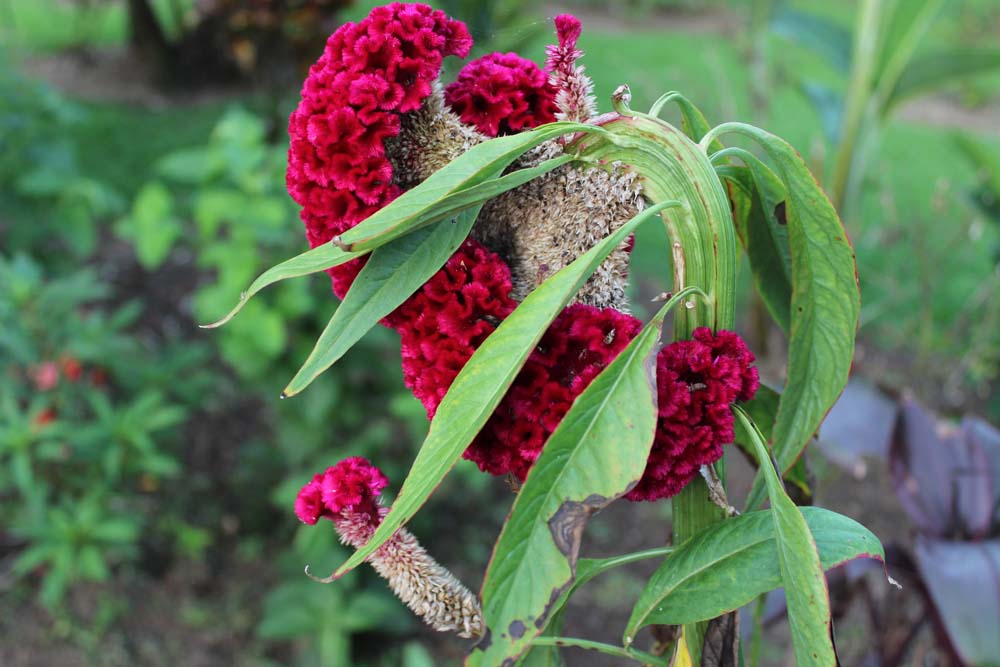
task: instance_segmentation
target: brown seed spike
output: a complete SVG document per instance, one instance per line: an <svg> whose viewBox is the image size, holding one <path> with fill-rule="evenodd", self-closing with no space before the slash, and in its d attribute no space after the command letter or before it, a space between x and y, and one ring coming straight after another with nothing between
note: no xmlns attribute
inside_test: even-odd
<svg viewBox="0 0 1000 667"><path fill-rule="evenodd" d="M634 174L616 163L598 168L571 164L560 167L516 189L503 194L486 203L472 232L472 236L503 258L511 268L514 299L521 300L543 281L578 257L641 211L644 204ZM404 116L400 135L388 143L387 153L393 164L396 183L404 188L413 187L456 157L488 138L462 122L444 106L440 91L435 91L419 111ZM613 307L624 313L629 311L625 292L629 257L628 240L612 252L573 300L600 308ZM559 142L551 141L530 151L512 165L510 170L536 166L545 160L563 154Z"/></svg>

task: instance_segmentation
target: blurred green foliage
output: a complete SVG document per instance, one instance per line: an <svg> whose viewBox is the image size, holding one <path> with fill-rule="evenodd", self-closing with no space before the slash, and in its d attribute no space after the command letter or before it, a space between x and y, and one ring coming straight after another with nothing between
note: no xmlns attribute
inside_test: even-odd
<svg viewBox="0 0 1000 667"><path fill-rule="evenodd" d="M37 592L57 616L68 613L59 600L80 581L117 579L125 571L159 577L155 561L264 563L269 572L261 604L252 608L247 651L267 655L276 646L292 646L300 664L435 665L421 644L408 640L415 627L379 581L362 572L333 588L303 578L304 564L323 575L344 560L331 531L298 526L290 507L296 491L311 475L347 455L370 456L398 481L427 427L423 411L402 384L395 334L379 327L300 397L276 400L336 307L323 276L282 283L259 295L229 326L207 333L194 328L227 312L256 273L306 247L295 207L284 192L284 114L298 82L280 103L242 94L236 104L207 103L155 110L79 102L15 73L8 58L0 62L0 508L0 526L24 591ZM851 226L863 281L863 339L900 358L902 380L924 375L974 387L995 387L1000 358L997 257L1000 227L995 224L997 138L978 133L973 152L938 127L897 120L887 124L861 188L858 216ZM752 101L753 74L746 65L753 36L701 27L701 32L626 21L696 4L684 0L618 5L626 24L585 24L581 44L603 111L609 108L607 93L626 80L632 87L634 108L643 109L669 88L698 99L713 122L744 116L787 137L821 174L832 153L821 117L800 92L802 78L835 88L844 84L820 56L787 42L769 56L768 105L759 110ZM124 42L124 17L119 2L98 3L89 17L65 2L9 0L6 42L41 52L73 45L115 45ZM494 534L485 518L506 508L484 499L496 482L464 464L435 498L430 516L447 517L447 523L418 518L413 530L453 541L456 562L485 563ZM479 47L517 49L540 63L552 28L522 0L475 3L452 1L436 4L471 22ZM929 33L929 47L982 42L1000 22L1000 7L978 0L950 9ZM980 103L997 95L995 78L945 88L962 103ZM851 25L853 3L792 2L793 6ZM359 659L357 634L396 633L380 657ZM662 257L636 254L635 280L665 271ZM89 618L89 642L111 622L110 612ZM719 1L707 5L742 12L745 4ZM188 614L213 624L208 611ZM603 3L577 2L595 12ZM357 2L356 14L376 2Z"/></svg>
<svg viewBox="0 0 1000 667"><path fill-rule="evenodd" d="M106 310L99 305L109 294L88 269L53 279L24 254L11 259L0 259L0 418L0 521L25 546L12 567L17 576L41 578L40 599L52 609L58 605L67 587L79 580L106 581L113 567L136 561L141 534L163 529L162 520L170 516L177 530L185 526L159 494L166 482L179 474L177 428L187 414L168 386L179 384L182 373L193 388L206 388L206 376L195 368L206 359L204 346L160 351L166 363L160 369L142 369L143 344L124 332L140 313L136 303Z"/></svg>

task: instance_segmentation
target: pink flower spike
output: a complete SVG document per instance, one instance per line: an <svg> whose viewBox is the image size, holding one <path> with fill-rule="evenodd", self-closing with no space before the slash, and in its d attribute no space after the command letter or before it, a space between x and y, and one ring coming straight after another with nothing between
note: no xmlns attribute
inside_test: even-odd
<svg viewBox="0 0 1000 667"><path fill-rule="evenodd" d="M578 18L570 14L563 14L555 17L554 21L560 48L568 51L576 48L576 44L582 32L582 24Z"/></svg>
<svg viewBox="0 0 1000 667"><path fill-rule="evenodd" d="M547 55L545 70L549 72L549 81L557 91L555 101L559 111L556 115L557 119L585 122L596 114L596 102L593 96L593 82L585 73L584 68L575 64L578 59L584 55L576 46L582 30L581 23L575 16L564 14L556 17L555 22L558 44L545 47Z"/></svg>

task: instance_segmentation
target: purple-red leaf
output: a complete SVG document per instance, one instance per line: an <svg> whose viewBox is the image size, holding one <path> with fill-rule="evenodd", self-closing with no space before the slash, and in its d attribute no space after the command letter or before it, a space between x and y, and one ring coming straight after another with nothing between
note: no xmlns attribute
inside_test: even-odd
<svg viewBox="0 0 1000 667"><path fill-rule="evenodd" d="M883 459L887 456L898 409L896 403L873 386L863 381L852 379L820 427L818 444L823 452L831 461L848 470L857 478L864 477L867 468L864 457Z"/></svg>
<svg viewBox="0 0 1000 667"><path fill-rule="evenodd" d="M904 399L890 446L889 463L897 494L903 507L920 531L928 536L940 538L982 538L989 534L994 510L995 496L989 459L980 440L967 437L968 430L937 419L912 399Z"/></svg>
<svg viewBox="0 0 1000 667"><path fill-rule="evenodd" d="M943 541L919 537L916 544L917 564L953 645L965 664L976 666L994 665L1000 653L1000 540L972 543Z"/></svg>

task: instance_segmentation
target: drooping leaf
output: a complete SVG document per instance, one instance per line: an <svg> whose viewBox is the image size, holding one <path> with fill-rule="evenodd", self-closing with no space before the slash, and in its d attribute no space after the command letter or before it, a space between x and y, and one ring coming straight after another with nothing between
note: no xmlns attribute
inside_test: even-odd
<svg viewBox="0 0 1000 667"><path fill-rule="evenodd" d="M743 515L716 524L677 547L652 576L634 607L625 632L626 637L635 637L640 628L652 624L683 624L714 618L748 603L760 595L782 586L772 510L764 510ZM859 557L884 559L883 550L877 538L863 526L850 518L822 508L802 507L801 511L819 550L821 567L827 570Z"/></svg>
<svg viewBox="0 0 1000 667"><path fill-rule="evenodd" d="M544 628L563 592L572 585L583 531L589 518L640 480L652 445L657 415L655 373L652 360L667 310L690 295L688 290L673 297L618 357L579 395L546 444L521 489L495 547L482 588L483 612L487 635L465 662L471 667L497 665L521 655Z"/></svg>
<svg viewBox="0 0 1000 667"><path fill-rule="evenodd" d="M786 208L787 190L773 172L749 153L740 149L728 149L740 151L732 154L741 157L748 163L746 167L720 166L717 170L737 211L745 210L746 215L734 215L737 235L750 261L755 287L775 321L785 332L789 332L791 317L790 312L792 293L792 269L787 226L783 217Z"/></svg>
<svg viewBox="0 0 1000 667"><path fill-rule="evenodd" d="M377 247L426 225L453 217L462 211L521 184L568 161L568 155L551 159L538 166L520 170L500 177L501 172L524 153L547 140L572 132L601 132L596 126L565 122L555 122L518 134L491 139L473 147L414 187L337 238L272 267L259 276L241 296L236 306L223 319L202 328L214 328L224 324L234 317L250 298L262 289L276 282L325 270L364 255Z"/></svg>
<svg viewBox="0 0 1000 667"><path fill-rule="evenodd" d="M852 38L851 32L843 26L823 17L807 12L786 8L776 14L769 25L773 33L811 50L823 57L831 67L846 74L851 66Z"/></svg>
<svg viewBox="0 0 1000 667"><path fill-rule="evenodd" d="M968 78L1000 70L1000 51L994 50L989 51L983 50L958 49L940 52L934 52L915 57L908 63L896 82L888 98L883 104L883 115L887 114L900 103L916 95L951 85Z"/></svg>
<svg viewBox="0 0 1000 667"><path fill-rule="evenodd" d="M309 356L283 392L285 396L292 396L300 392L319 375L335 363L367 332L408 298L443 266L468 235L481 207L477 206L461 213L455 221L445 220L395 240L375 250L345 296Z"/></svg>
<svg viewBox="0 0 1000 667"><path fill-rule="evenodd" d="M672 102L676 104L682 113L682 121L681 130L692 140L697 142L711 130L711 126L701 111L685 96L675 91L671 91L660 97L651 108L648 115L657 118L665 105ZM712 152L724 149L721 142L715 142L709 148Z"/></svg>
<svg viewBox="0 0 1000 667"><path fill-rule="evenodd" d="M339 242L352 251L371 250L422 227L451 217L464 210L517 187L574 159L572 155L563 155L547 160L536 166L517 170L502 176L498 174L524 152L553 137L566 132L548 132L535 137L534 141L522 145L527 148L506 152L503 159L491 162L482 170L494 169L493 177L479 175L462 183L462 186L440 194L443 187L433 188L419 192L421 197L410 200L403 200L407 195L422 188L439 174L452 172L452 166L472 153L478 146L474 147L429 177L423 182L365 220L365 226L357 225L340 235ZM405 205L393 208L401 199Z"/></svg>
<svg viewBox="0 0 1000 667"><path fill-rule="evenodd" d="M975 543L951 542L918 537L916 544L916 557L918 568L951 641L965 664L977 667L995 667L1000 657L1000 582L1000 539Z"/></svg>
<svg viewBox="0 0 1000 667"><path fill-rule="evenodd" d="M639 225L678 203L671 201L649 207L533 290L484 342L461 370L439 405L427 436L391 509L369 542L355 553L333 575L338 578L358 565L413 516L456 462L499 404L527 358L553 320L607 255Z"/></svg>
<svg viewBox="0 0 1000 667"><path fill-rule="evenodd" d="M780 401L780 394L766 385L761 384L753 399L741 405L766 441L770 440ZM795 488L796 498L810 500L812 496L808 471L805 464L805 457L801 457L783 476L787 489ZM736 438L734 443L758 468L760 463L757 459L757 452L751 444L752 433L747 432L738 421L735 425ZM766 492L764 485L756 479L746 502L746 509L755 508L759 506Z"/></svg>
<svg viewBox="0 0 1000 667"><path fill-rule="evenodd" d="M785 213L792 268L792 286L787 374L773 435L774 453L783 473L793 465L846 384L852 359L860 309L860 299L853 250L837 214L801 158L787 142L758 128L740 123L719 125L705 140L726 132L735 132L756 140L768 155L788 191Z"/></svg>
<svg viewBox="0 0 1000 667"><path fill-rule="evenodd" d="M832 640L831 616L828 592L817 546L803 514L787 496L776 469L771 465L761 465L760 470L767 486L771 507L771 515L776 545L776 559L786 596L791 633L797 665L831 667L838 663ZM758 461L770 461L765 442L741 408L733 406L734 415L745 431L756 434L750 440L758 454Z"/></svg>

